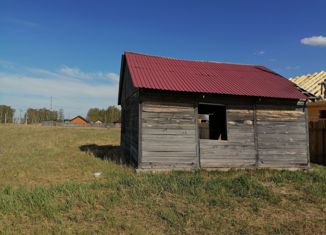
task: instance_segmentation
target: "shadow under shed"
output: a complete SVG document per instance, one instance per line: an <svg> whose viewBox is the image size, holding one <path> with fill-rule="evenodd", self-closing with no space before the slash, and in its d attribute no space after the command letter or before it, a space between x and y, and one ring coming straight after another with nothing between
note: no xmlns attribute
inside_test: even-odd
<svg viewBox="0 0 326 235"><path fill-rule="evenodd" d="M105 160L109 160L116 163L121 165L134 166L134 163L128 158L124 155L122 150L121 150L120 146L108 145L86 144L88 145L83 145L79 146L80 151L85 152L88 154L100 159Z"/></svg>

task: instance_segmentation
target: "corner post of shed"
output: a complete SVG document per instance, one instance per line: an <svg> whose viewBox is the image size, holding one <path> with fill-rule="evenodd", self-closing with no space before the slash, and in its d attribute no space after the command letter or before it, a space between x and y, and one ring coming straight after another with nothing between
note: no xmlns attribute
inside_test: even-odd
<svg viewBox="0 0 326 235"><path fill-rule="evenodd" d="M137 162L138 168L141 167L142 163L142 144L143 140L142 133L142 113L143 109L142 94L141 89L139 89L138 92L138 97L139 101L138 106L138 140L138 157Z"/></svg>

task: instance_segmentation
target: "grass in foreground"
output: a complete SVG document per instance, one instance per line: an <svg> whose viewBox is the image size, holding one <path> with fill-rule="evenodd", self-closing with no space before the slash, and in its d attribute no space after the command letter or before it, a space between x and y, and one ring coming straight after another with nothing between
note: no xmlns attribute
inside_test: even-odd
<svg viewBox="0 0 326 235"><path fill-rule="evenodd" d="M178 172L155 174L135 174L133 169L94 157L80 150L80 146L94 144L101 146L119 144L119 129L95 129L0 126L0 232L5 233L87 233L161 234L191 233L220 234L321 234L326 232L326 168L318 166L307 172L299 171L294 172L269 170L217 172L198 171L194 173ZM94 172L102 172L101 177L95 179Z"/></svg>

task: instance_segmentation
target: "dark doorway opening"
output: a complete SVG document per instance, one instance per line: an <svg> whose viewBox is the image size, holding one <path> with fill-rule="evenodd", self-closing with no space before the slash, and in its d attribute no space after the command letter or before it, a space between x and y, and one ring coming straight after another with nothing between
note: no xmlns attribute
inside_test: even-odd
<svg viewBox="0 0 326 235"><path fill-rule="evenodd" d="M198 115L199 137L201 139L223 140L227 140L227 133L226 110L226 106L222 105L199 104L198 107Z"/></svg>

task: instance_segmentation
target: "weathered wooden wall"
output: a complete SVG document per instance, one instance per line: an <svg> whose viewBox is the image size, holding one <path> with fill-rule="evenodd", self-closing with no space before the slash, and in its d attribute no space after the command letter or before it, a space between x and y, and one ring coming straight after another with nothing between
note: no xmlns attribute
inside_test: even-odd
<svg viewBox="0 0 326 235"><path fill-rule="evenodd" d="M124 74L124 80L122 85L121 104L121 147L127 156L129 156L134 162L138 163L138 155L139 123L139 94L138 90L133 87L131 82L130 75L127 68Z"/></svg>
<svg viewBox="0 0 326 235"><path fill-rule="evenodd" d="M321 120L317 122L310 122L309 125L309 136L310 152L310 156L311 162L326 165L326 120Z"/></svg>
<svg viewBox="0 0 326 235"><path fill-rule="evenodd" d="M243 167L254 166L256 162L255 139L254 141L253 111L250 107L244 108L237 108L232 106L227 108L227 131L228 141L203 139L200 140L200 160L202 168L221 167Z"/></svg>
<svg viewBox="0 0 326 235"><path fill-rule="evenodd" d="M138 100L136 99L131 99L126 102L122 108L122 112L121 119L122 117L121 134L121 144L122 148L128 156L132 158L134 162L138 163L138 135L139 131L138 124L139 107Z"/></svg>
<svg viewBox="0 0 326 235"><path fill-rule="evenodd" d="M294 167L309 166L309 161L306 118L303 106L299 109L293 100L249 99L241 99L232 97L219 99L212 96L208 99L202 95L202 97L189 94L184 95L167 93L166 95L143 91L140 95L140 119L139 134L140 142L138 146L139 156L139 169L177 169L186 168L191 169L200 167L204 168L231 167ZM207 103L227 105L227 128L228 140L198 140L197 111L198 103L206 98ZM261 105L256 105L257 101Z"/></svg>
<svg viewBox="0 0 326 235"><path fill-rule="evenodd" d="M141 147L142 151L140 168L158 169L163 169L167 168L174 169L189 169L196 168L198 162L196 153L197 149L196 136L196 127L195 110L192 104L188 104L176 103L171 105L158 102L152 102L144 101L141 106L142 108L142 123Z"/></svg>
<svg viewBox="0 0 326 235"><path fill-rule="evenodd" d="M304 165L304 166L308 164L308 138L306 118L305 112L301 109L293 110L279 110L275 108L266 108L264 109L257 109L257 125L258 147L259 164L265 167L292 167Z"/></svg>

